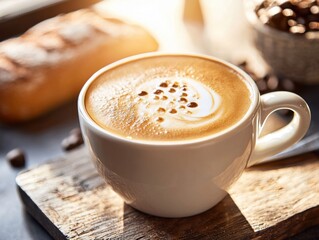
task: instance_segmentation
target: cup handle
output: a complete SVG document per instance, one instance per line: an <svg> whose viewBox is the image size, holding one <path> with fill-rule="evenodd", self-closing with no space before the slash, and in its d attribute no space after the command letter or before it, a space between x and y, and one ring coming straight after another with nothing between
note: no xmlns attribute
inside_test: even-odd
<svg viewBox="0 0 319 240"><path fill-rule="evenodd" d="M280 129L270 133L262 137L257 137L256 144L248 163L248 167L257 164L265 162L266 158L274 155L286 149L301 139L306 133L309 127L311 118L310 110L306 102L299 96L290 92L279 91L262 95L261 100L260 117L258 121L257 134L260 134L261 130L270 114L281 109L288 109L293 111L294 113L293 119L287 125Z"/></svg>

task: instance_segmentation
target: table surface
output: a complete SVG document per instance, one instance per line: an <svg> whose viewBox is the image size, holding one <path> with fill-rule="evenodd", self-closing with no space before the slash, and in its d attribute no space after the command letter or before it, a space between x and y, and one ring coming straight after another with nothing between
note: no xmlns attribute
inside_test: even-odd
<svg viewBox="0 0 319 240"><path fill-rule="evenodd" d="M181 27L182 22L175 19L182 17L182 11L176 12L182 5L181 0L167 1L154 0L150 1L141 0L131 1L126 0L116 1L110 0L106 3L99 4L98 8L110 10L129 19L141 24L150 29L159 40L161 44L161 50L179 52L184 51L211 54L234 62L239 60L250 50L250 44L246 37L249 35L245 28L245 21L237 21L243 17L240 10L242 9L240 0L232 1L228 0L222 1L212 0L214 1L202 0L205 23L204 27L199 23ZM28 123L11 126L0 124L0 239L23 239L27 240L46 239L51 239L45 230L31 217L25 211L16 190L15 177L21 169L14 169L5 161L5 155L9 150L19 147L25 150L27 157L26 168L43 163L50 159L64 154L60 144L63 138L67 136L70 130L79 126L77 114L76 100L63 106L51 113L41 118ZM304 93L306 99L310 104L315 122L319 122L319 112L314 111L319 104L318 99L313 93L314 88L307 88ZM319 226L307 230L291 239L313 239L319 235ZM204 34L205 38L199 38L199 31ZM223 25L217 24L223 16ZM232 29L232 31L223 31L226 29ZM312 126L314 130L318 126Z"/></svg>

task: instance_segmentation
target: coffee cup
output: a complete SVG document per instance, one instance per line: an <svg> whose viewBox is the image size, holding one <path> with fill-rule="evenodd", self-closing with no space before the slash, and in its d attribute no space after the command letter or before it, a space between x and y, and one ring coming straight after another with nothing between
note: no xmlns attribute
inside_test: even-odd
<svg viewBox="0 0 319 240"><path fill-rule="evenodd" d="M113 189L128 204L141 211L152 215L164 217L185 217L201 213L213 207L227 195L227 190L240 176L245 168L262 162L266 158L284 150L302 138L307 131L310 123L310 111L305 101L299 96L290 92L272 92L261 96L253 80L244 71L222 60L202 55L180 54L149 53L126 58L103 68L93 75L82 88L78 101L79 120L87 149L99 173ZM294 112L293 120L284 127L261 137L262 127L271 113L281 109L288 109Z"/></svg>

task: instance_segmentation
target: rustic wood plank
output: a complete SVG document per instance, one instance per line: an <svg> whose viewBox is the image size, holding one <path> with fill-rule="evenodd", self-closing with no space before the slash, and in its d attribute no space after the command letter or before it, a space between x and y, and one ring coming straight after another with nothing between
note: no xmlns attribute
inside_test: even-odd
<svg viewBox="0 0 319 240"><path fill-rule="evenodd" d="M248 169L230 191L231 196L227 197L215 207L205 213L192 217L176 219L168 219L150 216L137 211L125 204L97 174L84 149L81 149L65 156L21 173L17 178L17 183L21 198L25 205L28 212L56 239L255 239L282 239L292 236L309 227L319 224L319 200L318 196L319 178L318 172L319 166L318 156L310 154L280 162L268 164Z"/></svg>
<svg viewBox="0 0 319 240"><path fill-rule="evenodd" d="M319 164L317 156L313 154L308 154L284 161L273 163L247 169L238 182L233 185L229 192L232 198L254 230L259 231L268 228L286 220L290 217L303 212L309 209L318 207L319 201ZM319 223L319 216L316 222Z"/></svg>

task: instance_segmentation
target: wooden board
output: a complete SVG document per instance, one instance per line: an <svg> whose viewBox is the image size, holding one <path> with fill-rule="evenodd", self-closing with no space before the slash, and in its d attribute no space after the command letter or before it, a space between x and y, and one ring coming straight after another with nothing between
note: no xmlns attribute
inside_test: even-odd
<svg viewBox="0 0 319 240"><path fill-rule="evenodd" d="M97 174L84 149L80 149L60 158L26 171L19 174L16 180L21 198L28 212L56 239L282 239L292 236L309 227L319 224L319 164L318 157L312 153L287 160L258 166L248 169L230 191L230 195L213 208L202 214L192 217L176 219L168 219L150 216L137 211L125 204Z"/></svg>

